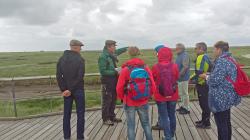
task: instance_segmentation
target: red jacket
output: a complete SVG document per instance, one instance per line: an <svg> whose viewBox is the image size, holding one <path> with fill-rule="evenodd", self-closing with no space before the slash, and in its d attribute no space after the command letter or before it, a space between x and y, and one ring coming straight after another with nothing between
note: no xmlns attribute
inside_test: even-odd
<svg viewBox="0 0 250 140"><path fill-rule="evenodd" d="M164 47L166 48L161 48L159 52L158 53L158 63L156 64L153 66L152 71L155 82L157 89L157 91L155 95L154 93L154 98L155 100L160 102L167 101L177 101L179 99L178 90L176 92L173 96L167 97L162 96L159 92L158 88L160 83L160 77L159 70L157 64L159 63L162 64L169 64L171 62L172 64L172 60L173 56L172 52L170 48ZM173 74L175 77L177 82L179 75L179 73L177 64L174 64L173 67Z"/></svg>
<svg viewBox="0 0 250 140"><path fill-rule="evenodd" d="M119 99L123 100L123 103L129 106L140 106L144 105L148 103L148 99L142 100L138 100L136 101L131 99L133 98L129 97L132 95L128 93L125 94L124 89L127 85L128 84L127 81L129 81L130 77L130 71L127 66L138 66L145 65L144 61L138 58L134 58L129 60L122 65L122 69L120 73L116 89L117 90L117 94ZM155 83L153 78L152 73L149 67L147 66L146 65L145 69L149 74L151 84L150 91L151 89L150 93L151 95L155 93L156 92L156 88Z"/></svg>

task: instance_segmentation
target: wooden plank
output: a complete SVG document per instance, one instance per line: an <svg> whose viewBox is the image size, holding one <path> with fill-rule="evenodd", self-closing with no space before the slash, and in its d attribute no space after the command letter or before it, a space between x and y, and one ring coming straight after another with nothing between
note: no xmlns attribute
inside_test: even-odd
<svg viewBox="0 0 250 140"><path fill-rule="evenodd" d="M47 139L51 139L55 140L63 138L62 125L62 115L52 116L45 118L37 118L24 120L14 121L0 121L0 139L9 139L13 140L24 139L34 139L38 140ZM85 128L85 134L91 136L85 139L92 139L101 140L99 139L123 140L127 139L127 132L126 117L125 113L121 107L117 111L117 117L122 118L123 122L122 123L118 123L113 126L106 126L102 125L101 111L86 112L85 119L86 117ZM212 129L208 130L200 129L195 129L195 123L201 115L201 111L199 106L197 102L190 102L191 111L191 115L180 115L177 113L176 139L180 140L189 139L204 139L202 140L211 139L217 139L217 131L214 119L215 118L211 117L211 123ZM231 118L233 134L232 139L242 140L246 139L250 139L250 98L243 98L242 103L238 106L232 108ZM145 140L145 135L141 126L138 115L136 112L136 140ZM156 105L154 105L149 107L149 113L151 125L155 124L158 119L158 111ZM76 134L76 114L72 114L71 125L72 123L72 138L75 138ZM152 133L154 140L159 140L159 135L158 131L152 131ZM162 130L160 136L163 136L163 132Z"/></svg>
<svg viewBox="0 0 250 140"><path fill-rule="evenodd" d="M193 138L189 129L188 124L187 124L185 119L184 116L185 115L182 115L178 114L177 117L180 123L180 126L184 135L185 139L193 139Z"/></svg>
<svg viewBox="0 0 250 140"><path fill-rule="evenodd" d="M8 125L1 131L0 132L0 136L4 135L6 133L15 128L23 123L25 123L26 119L25 121L14 121Z"/></svg>
<svg viewBox="0 0 250 140"><path fill-rule="evenodd" d="M63 122L62 117L63 116L58 116L58 118L55 122L53 126L54 127L52 127L45 132L47 133L43 133L40 137L39 135L39 139L38 137L37 140L42 140L47 138L45 137L49 137L48 136L52 134L50 133L55 133L53 132L59 130L61 133L61 131L63 128L64 127L60 127ZM87 112L85 117L87 118L94 112ZM61 138L63 138L63 135L61 135ZM75 114L74 116L76 116Z"/></svg>
<svg viewBox="0 0 250 140"><path fill-rule="evenodd" d="M101 111L97 111L93 114L93 118L92 116L87 123L86 128L85 134L89 139L89 136L91 132L96 124L97 121L101 119Z"/></svg>
<svg viewBox="0 0 250 140"><path fill-rule="evenodd" d="M16 130L17 132L17 130L23 128L21 127L25 127L25 125L31 120L23 120L21 121L12 121L14 122L9 124L11 125L7 125L7 127L2 131L1 131L0 135L0 139L4 139L4 138L9 136L10 134L16 132L12 130Z"/></svg>
<svg viewBox="0 0 250 140"><path fill-rule="evenodd" d="M77 136L77 114L75 114L76 116L76 120L75 124L71 126L71 132L72 130L71 135L72 138L76 138ZM90 114L86 112L85 113L85 127L84 131L86 130L86 126L89 118L90 116ZM85 136L86 135L85 132L84 132L84 137L87 138L87 136Z"/></svg>
<svg viewBox="0 0 250 140"><path fill-rule="evenodd" d="M26 135L32 132L33 130L34 129L38 127L40 125L39 122L42 123L46 121L46 120L42 118L37 118L39 119L31 119L30 123L27 125L28 126L24 128L21 133L14 137L15 138L12 138L16 140L21 139Z"/></svg>
<svg viewBox="0 0 250 140"><path fill-rule="evenodd" d="M191 116L194 116L194 112L193 114L192 110L189 111L192 112L188 115L184 115L184 117L187 123L190 130L192 136L194 140L202 139L199 134L196 128L195 124L196 123L192 121Z"/></svg>
<svg viewBox="0 0 250 140"><path fill-rule="evenodd" d="M63 131L63 116L61 116L62 120L61 118L62 122L61 120L58 125L55 127L57 127L54 132L49 134L45 139L54 139L57 135L58 137L62 137L64 136L60 133ZM76 124L76 114L74 113L72 113L71 120L71 124L72 126L75 122Z"/></svg>
<svg viewBox="0 0 250 140"><path fill-rule="evenodd" d="M175 138L178 140L185 140L184 134L181 127L180 120L178 116L179 116L179 113L176 113L176 129ZM178 105L177 103L177 107L178 109Z"/></svg>
<svg viewBox="0 0 250 140"><path fill-rule="evenodd" d="M211 120L210 118L211 128L212 127L211 129L205 129L205 131L210 138L211 139L217 139L217 131L214 129L213 128L214 126L215 128L215 126ZM202 114L201 109L199 105L198 102L193 102L193 105L194 103L196 108L201 115L201 112ZM212 116L210 116L211 119Z"/></svg>
<svg viewBox="0 0 250 140"><path fill-rule="evenodd" d="M37 128L33 129L30 133L26 134L23 138L22 136L22 139L28 139L32 137L32 136L36 134L49 124L50 124L52 120L53 122L56 118L56 116L53 116L49 117L44 117L43 119L47 120L42 123L40 122L37 123L39 124Z"/></svg>
<svg viewBox="0 0 250 140"><path fill-rule="evenodd" d="M237 132L239 132L243 138L244 137L246 139L250 139L250 134L249 136L250 132L250 128L249 127L245 125L244 120L242 123L241 119L240 119L235 116L237 116L241 118L239 114L231 113L231 121L234 122L234 126L235 125L239 128L236 128Z"/></svg>
<svg viewBox="0 0 250 140"><path fill-rule="evenodd" d="M99 130L99 131L95 137L94 138L95 140L99 140L103 139L103 137L108 129L111 128L115 128L118 123L115 123L113 126L103 125L102 126ZM122 112L121 109L117 109L115 110L116 116L116 118L117 116L118 118L117 113Z"/></svg>
<svg viewBox="0 0 250 140"><path fill-rule="evenodd" d="M44 133L38 138L36 139L39 140L43 140L47 138L45 137L47 137L52 133L53 133L58 129L63 129L58 127L60 126L60 125L62 121L62 116L60 115L58 115L56 120L53 122L52 121L53 126Z"/></svg>
<svg viewBox="0 0 250 140"><path fill-rule="evenodd" d="M197 110L196 106L197 105L193 103L195 102L191 102L190 105L191 108L193 112L197 119L198 120L194 120L196 121L200 120L201 116L201 113ZM199 133L199 134L203 140L209 140L210 139L208 135L205 131L204 129L197 129Z"/></svg>
<svg viewBox="0 0 250 140"><path fill-rule="evenodd" d="M152 105L152 112L151 110L152 114L151 112L152 119L151 117L151 123L152 125L156 125L156 124L158 121L158 110L156 105ZM152 134L154 139L156 140L160 140L159 133L161 133L157 130L152 130Z"/></svg>
<svg viewBox="0 0 250 140"><path fill-rule="evenodd" d="M103 139L108 140L110 139L117 140L122 127L120 126L124 125L125 115L125 114L122 108L120 108L116 116L118 118L122 119L122 122L119 123L115 123L113 127L109 127L105 134L102 138Z"/></svg>

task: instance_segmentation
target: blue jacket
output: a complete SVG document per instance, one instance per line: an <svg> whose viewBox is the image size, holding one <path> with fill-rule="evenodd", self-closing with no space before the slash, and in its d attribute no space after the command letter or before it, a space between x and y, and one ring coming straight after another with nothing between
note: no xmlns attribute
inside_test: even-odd
<svg viewBox="0 0 250 140"><path fill-rule="evenodd" d="M214 67L210 76L207 82L209 86L209 95L208 99L210 110L215 113L217 112L221 112L229 109L233 106L234 106L238 105L241 101L241 97L236 93L231 83L225 79L228 75L234 82L236 80L237 74L237 70L235 64L234 64L225 58L226 57L232 57L230 53L223 53L215 62Z"/></svg>
<svg viewBox="0 0 250 140"><path fill-rule="evenodd" d="M179 73L180 71L180 76L178 81L180 82L184 81L188 81L190 76L190 59L188 54L184 51L178 55L177 54L176 63L178 65ZM185 69L184 70L184 66L185 64L187 68Z"/></svg>

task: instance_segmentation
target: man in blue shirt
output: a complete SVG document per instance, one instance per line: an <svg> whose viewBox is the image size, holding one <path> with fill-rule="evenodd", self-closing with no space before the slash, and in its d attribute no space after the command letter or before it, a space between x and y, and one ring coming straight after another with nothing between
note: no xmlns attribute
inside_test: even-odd
<svg viewBox="0 0 250 140"><path fill-rule="evenodd" d="M178 109L176 110L181 114L188 114L190 113L189 108L189 100L188 87L188 83L190 75L190 59L188 54L185 50L185 46L181 43L177 43L179 44L176 44L176 54L177 52L176 64L178 65L179 71L180 75L179 73L178 88L179 94L181 98L181 107Z"/></svg>

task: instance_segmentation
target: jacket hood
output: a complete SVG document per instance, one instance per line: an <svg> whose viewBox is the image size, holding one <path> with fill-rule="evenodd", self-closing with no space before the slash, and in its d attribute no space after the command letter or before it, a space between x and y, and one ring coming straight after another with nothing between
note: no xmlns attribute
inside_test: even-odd
<svg viewBox="0 0 250 140"><path fill-rule="evenodd" d="M167 63L171 62L173 57L172 50L170 48L166 47L162 48L161 48L158 53L158 62L163 62Z"/></svg>
<svg viewBox="0 0 250 140"><path fill-rule="evenodd" d="M138 66L139 65L140 66L145 65L144 61L142 59L138 58L133 58L125 62L122 66L122 68L126 67L127 66Z"/></svg>

